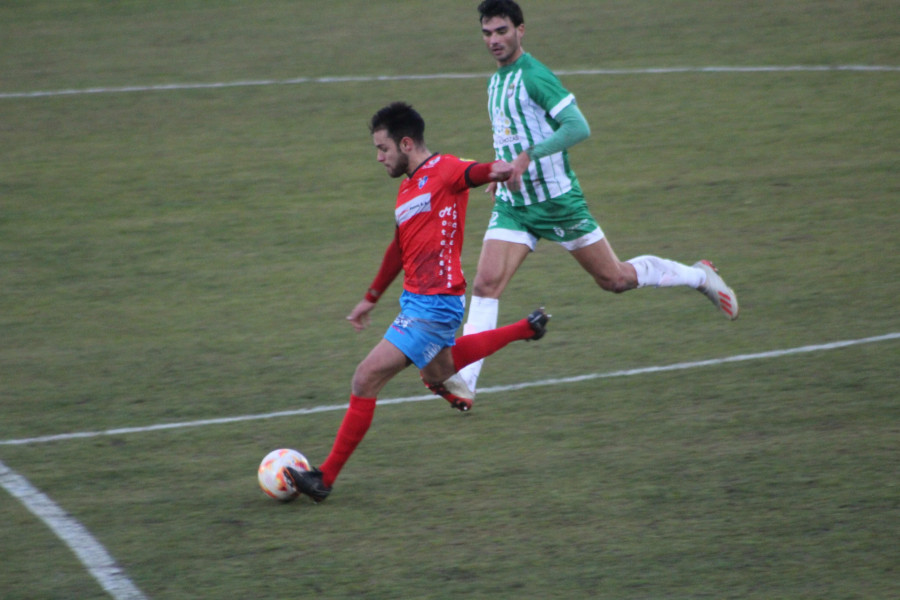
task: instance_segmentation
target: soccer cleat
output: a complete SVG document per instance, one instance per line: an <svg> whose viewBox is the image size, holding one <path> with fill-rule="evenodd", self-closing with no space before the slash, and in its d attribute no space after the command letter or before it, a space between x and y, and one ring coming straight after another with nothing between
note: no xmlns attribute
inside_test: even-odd
<svg viewBox="0 0 900 600"><path fill-rule="evenodd" d="M307 471L300 469L296 469L287 465L284 469L288 479L300 493L307 495L317 503L324 501L332 491L332 487L325 485L322 478L322 472L317 468Z"/></svg>
<svg viewBox="0 0 900 600"><path fill-rule="evenodd" d="M546 332L546 326L552 315L547 314L544 309L544 307L539 307L527 317L528 322L534 332L534 335L526 341L542 339Z"/></svg>
<svg viewBox="0 0 900 600"><path fill-rule="evenodd" d="M472 408L473 404L474 394L463 380L457 373L441 383L431 384L423 380L423 382L428 389L437 395L441 396L447 400L452 407L462 412L467 412Z"/></svg>
<svg viewBox="0 0 900 600"><path fill-rule="evenodd" d="M709 260L701 260L692 266L705 270L707 277L706 282L697 289L708 297L716 307L720 309L730 320L734 320L738 318L739 312L739 305L736 295L732 289L727 286L722 278L718 273L718 269Z"/></svg>

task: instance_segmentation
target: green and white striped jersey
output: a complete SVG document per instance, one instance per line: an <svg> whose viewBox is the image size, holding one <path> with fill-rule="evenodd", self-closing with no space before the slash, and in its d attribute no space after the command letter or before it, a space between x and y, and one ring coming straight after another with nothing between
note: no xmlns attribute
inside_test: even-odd
<svg viewBox="0 0 900 600"><path fill-rule="evenodd" d="M488 107L493 129L493 143L496 158L511 162L520 152L541 142L552 135L560 126L555 117L565 108L575 102L575 96L567 91L551 70L526 52L514 64L502 67L491 77L488 87ZM575 174L570 167L566 150L532 161L527 172L523 176L523 184L520 192L512 192L504 185L498 185L496 199L517 206L526 206L560 196L575 188L580 189Z"/></svg>

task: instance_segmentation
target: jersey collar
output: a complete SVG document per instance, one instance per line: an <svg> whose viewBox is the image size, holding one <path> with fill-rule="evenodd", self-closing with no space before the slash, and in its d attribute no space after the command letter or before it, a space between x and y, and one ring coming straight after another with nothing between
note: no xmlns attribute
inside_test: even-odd
<svg viewBox="0 0 900 600"><path fill-rule="evenodd" d="M414 171L408 175L408 179L412 179L416 173L422 166L426 164L430 161L435 157L439 155L439 152L435 152L418 165Z"/></svg>

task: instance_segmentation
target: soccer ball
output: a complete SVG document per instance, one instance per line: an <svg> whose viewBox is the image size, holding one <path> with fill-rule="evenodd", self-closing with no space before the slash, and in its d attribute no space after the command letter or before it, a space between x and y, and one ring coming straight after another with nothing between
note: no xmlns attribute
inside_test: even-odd
<svg viewBox="0 0 900 600"><path fill-rule="evenodd" d="M286 478L283 472L284 467L288 466L307 471L311 469L310 464L304 455L295 450L283 448L274 450L264 457L258 468L258 479L261 489L269 496L280 501L287 502L297 497L299 493L293 486L289 478Z"/></svg>

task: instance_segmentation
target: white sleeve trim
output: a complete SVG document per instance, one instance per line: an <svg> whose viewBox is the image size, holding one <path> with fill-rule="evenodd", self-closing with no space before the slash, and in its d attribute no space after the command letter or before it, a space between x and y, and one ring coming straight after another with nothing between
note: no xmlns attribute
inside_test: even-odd
<svg viewBox="0 0 900 600"><path fill-rule="evenodd" d="M555 119L560 112L571 104L574 103L575 99L574 95L570 93L549 111L549 116Z"/></svg>

